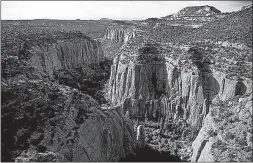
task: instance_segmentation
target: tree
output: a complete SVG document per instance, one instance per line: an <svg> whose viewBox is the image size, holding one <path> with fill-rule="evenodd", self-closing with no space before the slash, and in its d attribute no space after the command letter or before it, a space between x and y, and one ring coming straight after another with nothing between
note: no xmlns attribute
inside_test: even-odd
<svg viewBox="0 0 253 163"><path fill-rule="evenodd" d="M241 80L241 76L243 76L243 75L246 71L245 62L244 58L240 57L239 59L238 57L236 64L235 63L236 70L236 74L237 80Z"/></svg>

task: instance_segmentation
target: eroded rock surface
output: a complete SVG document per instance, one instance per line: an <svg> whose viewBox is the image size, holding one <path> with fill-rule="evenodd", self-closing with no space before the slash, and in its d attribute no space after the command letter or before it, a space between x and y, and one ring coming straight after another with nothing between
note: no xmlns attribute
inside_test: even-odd
<svg viewBox="0 0 253 163"><path fill-rule="evenodd" d="M252 110L252 94L248 94L240 98L236 97L226 102L216 99L211 106L211 111L204 120L204 124L201 129L196 139L193 143L193 154L190 160L194 162L212 161L210 162L219 161L225 162L230 161L252 161Z"/></svg>
<svg viewBox="0 0 253 163"><path fill-rule="evenodd" d="M111 75L108 84L108 98L113 104L122 105L125 116L128 116L130 119L139 121L145 126L146 138L146 143L159 150L175 151L175 155L180 155L186 161L192 153L191 148L191 144L198 134L201 134L201 127L208 118L213 100L217 98L223 101L231 100L233 97L245 95L251 92L252 88L250 79L245 78L239 81L235 78L227 78L226 74L214 70L207 58L203 57L198 57L194 54L190 54L194 58L188 59L176 60L163 54L160 45L147 44L127 56L122 49L122 54L117 56L111 69ZM193 146L193 149L200 148L205 151L211 149L210 142L204 141L197 147ZM207 157L203 159L204 153L195 160L213 160L213 156L206 152ZM173 149L173 142L176 149ZM185 56L187 54L182 51Z"/></svg>
<svg viewBox="0 0 253 163"><path fill-rule="evenodd" d="M122 114L121 107L116 107L103 111L91 97L83 94L76 90L69 87L50 83L45 83L42 81L33 81L23 82L9 81L2 89L2 139L5 140L2 145L3 152L2 155L4 161L12 160L19 156L22 151L29 149L38 153L47 151L55 153L68 161L116 161L120 158L131 152L134 148L136 138L133 128L133 124L128 120L123 118ZM31 158L26 161L35 161Z"/></svg>

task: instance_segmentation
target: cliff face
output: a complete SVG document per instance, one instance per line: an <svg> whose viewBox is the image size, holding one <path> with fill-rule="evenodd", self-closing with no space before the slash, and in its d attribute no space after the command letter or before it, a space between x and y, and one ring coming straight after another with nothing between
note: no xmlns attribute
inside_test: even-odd
<svg viewBox="0 0 253 163"><path fill-rule="evenodd" d="M80 33L67 33L56 31L52 31L42 30L34 31L27 29L29 31L20 31L20 35L10 37L8 34L5 38L13 40L11 42L3 41L3 56L1 73L3 78L7 80L10 78L16 78L40 80L56 80L60 83L81 90L82 92L90 95L101 103L105 103L102 92L100 91L103 86L103 82L108 78L110 71L110 66L111 62L105 58L100 42L93 40L86 36ZM37 31L43 32L41 34ZM25 33L23 36L21 32Z"/></svg>
<svg viewBox="0 0 253 163"><path fill-rule="evenodd" d="M190 161L196 162L211 161L211 162L218 161L225 162L230 161L252 161L252 94L247 94L240 98L236 97L225 102L218 99L214 100L210 108L210 113L205 117L204 124L199 133L196 139L192 144L193 148L193 154Z"/></svg>
<svg viewBox="0 0 253 163"><path fill-rule="evenodd" d="M166 111L164 116L168 116L169 112L174 111L174 115L177 107L182 109L182 116L194 125L201 124L198 120L203 118L209 111L209 104L216 96L223 100L227 100L239 95L250 93L252 89L251 82L248 78L238 82L236 79L228 79L224 73L212 70L204 71L193 64L189 66L182 66L182 64L177 61L170 58L157 59L147 54L146 57L152 60L150 61L140 62L137 57L128 61L127 61L123 54L115 58L113 66L111 68L111 74L108 86L108 99L114 104L119 104L123 103L130 98L138 103L143 103L137 105L143 105L142 109L138 107L135 109L144 110L143 115L137 115L144 117L147 111L143 104L148 103L153 100L159 100L159 106L165 105L160 109ZM141 111L136 110L135 113L139 113ZM134 55L140 55L135 53Z"/></svg>
<svg viewBox="0 0 253 163"><path fill-rule="evenodd" d="M132 123L128 120L123 118L121 107L114 107L107 110L102 110L94 100L89 96L81 93L75 89L50 83L46 83L42 81L31 81L27 82L21 81L13 81L10 83L4 83L2 90L3 99L2 100L2 129L2 147L3 151L2 156L5 161L14 159L22 153L22 151L29 150L15 160L37 161L34 153L38 154L46 152L52 152L56 154L58 161L116 161L128 154L135 148L135 142L136 138ZM9 106L10 102L13 105Z"/></svg>
<svg viewBox="0 0 253 163"><path fill-rule="evenodd" d="M148 110L145 110L144 103L149 103L152 105L152 101L157 102L157 106L152 108L155 113L157 109L161 109L160 111L165 113L164 118L167 116L175 117L173 116L176 112L176 108L183 108L183 115L188 118L193 123L197 125L199 113L203 110L205 104L203 103L205 98L203 91L202 77L196 67L190 70L184 68L180 69L177 65L173 65L169 63L155 61L150 63L144 64L136 64L132 62L126 65L120 63L112 65L111 77L109 83L109 88L108 96L113 103L118 104L123 102L129 98L132 98L133 103L143 103L143 104L135 104L138 105L143 105L142 109L138 107L131 109L138 109L131 111L138 114L143 111L143 115L137 115L136 117L140 116L144 118ZM213 83L214 90L214 94L218 94L219 88L215 88L215 83ZM160 100L162 94L167 96ZM164 108L159 108L162 104ZM153 115L147 115L154 118Z"/></svg>
<svg viewBox="0 0 253 163"><path fill-rule="evenodd" d="M115 42L117 42L125 43L129 40L135 37L135 31L134 33L133 29L129 28L117 27L108 27L103 38L103 39L107 39Z"/></svg>
<svg viewBox="0 0 253 163"><path fill-rule="evenodd" d="M109 26L106 31L104 37L101 39L103 50L105 54L108 58L114 58L124 44L128 42L131 39L135 38L136 35L134 29L130 27L127 27L115 25L116 26Z"/></svg>
<svg viewBox="0 0 253 163"><path fill-rule="evenodd" d="M53 74L58 70L63 69L67 70L82 67L91 64L97 64L100 62L104 61L104 56L100 43L92 40L92 41L84 39L73 39L75 40L61 41L60 40L56 43L42 47L35 46L28 50L32 55L28 62L40 73L44 73L50 77L51 78L53 78Z"/></svg>
<svg viewBox="0 0 253 163"><path fill-rule="evenodd" d="M134 150L136 142L136 135L131 121L123 116L122 107L118 106L102 109L94 99L79 90L67 86L69 81L79 86L77 82L85 90L92 90L101 84L98 80L104 79L103 70L108 68L106 63L101 64L105 59L101 47L99 43L81 35L72 35L67 33L61 37L62 33L48 36L43 33L43 37L47 37L46 39L36 40L33 35L26 35L27 40L23 42L17 39L17 49L10 49L6 44L2 62L2 72L1 86L2 102L1 106L2 112L2 161L44 161L117 161ZM65 84L61 79L61 73L69 78ZM17 51L17 56L11 56L11 50ZM95 85L92 81L98 82Z"/></svg>
<svg viewBox="0 0 253 163"><path fill-rule="evenodd" d="M192 61L172 59L174 57L164 57L165 55L161 53L156 53L156 50L149 48L144 48L144 51L152 51L152 53L140 54L140 49L128 55L123 52L114 59L114 63L111 69L111 75L108 83L107 98L115 105L122 105L124 114L133 120L137 120L145 126L146 138L146 143L159 150L172 151L177 151L174 155L180 155L184 160L188 160L189 156L193 154L190 151L191 142L195 139L197 135L202 135L202 131L205 126L201 127L208 120L208 116L212 108L212 103L214 100L227 101L239 96L248 95L252 90L252 81L246 78L239 80L227 77L226 73L214 70L211 65L207 66L203 65L198 65ZM197 146L193 145L192 147L195 152L204 146L201 145ZM189 142L181 144L179 148L177 142ZM211 149L207 146L205 151ZM208 143L203 138L204 143ZM205 125L211 125L209 122ZM200 137L196 139L197 143ZM191 159L195 161L199 159ZM206 154L202 153L203 157ZM177 149L174 150L175 145ZM210 153L207 152L208 157ZM193 155L199 155L194 153ZM205 160L205 158L199 160Z"/></svg>

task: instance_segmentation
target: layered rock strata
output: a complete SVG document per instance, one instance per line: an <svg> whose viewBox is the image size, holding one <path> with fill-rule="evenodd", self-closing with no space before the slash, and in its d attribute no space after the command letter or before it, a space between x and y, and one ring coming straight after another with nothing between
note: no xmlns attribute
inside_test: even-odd
<svg viewBox="0 0 253 163"><path fill-rule="evenodd" d="M187 161L192 154L191 149L191 143L201 131L205 124L212 109L212 104L216 98L221 101L226 101L252 93L252 80L245 78L238 80L235 78L228 78L225 72L215 71L211 65L199 65L193 60L185 60L179 61L158 52L152 48L145 48L143 52L148 52L143 54L142 48L127 55L123 52L114 59L114 63L111 69L111 75L108 84L107 98L115 105L122 105L125 116L145 126L146 143L152 146L157 150L170 150L175 151L174 155L181 155L182 159ZM193 152L203 147L197 147L193 145ZM209 146L206 146L207 150L210 150ZM199 158L191 160L197 161ZM205 156L204 150L202 155Z"/></svg>
<svg viewBox="0 0 253 163"><path fill-rule="evenodd" d="M122 104L125 112L129 113L130 117L135 118L140 118L144 120L145 116L150 120L155 119L160 121L162 117L169 117L175 119L179 117L185 119L193 125L201 124L203 118L209 111L209 105L213 99L217 96L222 100L226 100L232 98L237 95L242 95L246 93L250 93L252 89L251 82L249 79L238 81L231 79L227 79L225 74L216 71L212 72L211 67L206 69L201 69L197 66L190 63L190 67L178 65L176 61L170 58L163 58L161 54L146 54L146 58L151 59L148 61L140 61L138 57L134 57L129 61L125 61L126 59L123 54L115 57L113 66L111 68L111 74L108 86L108 99L114 104ZM138 51L132 56L139 56Z"/></svg>
<svg viewBox="0 0 253 163"><path fill-rule="evenodd" d="M97 64L105 60L104 55L100 43L96 41L79 38L77 39L63 41L59 40L57 43L51 44L43 47L34 46L28 50L32 55L28 62L40 73L43 73L47 75L51 78L54 78L54 73L58 70L63 69L67 70L82 67L91 64Z"/></svg>
<svg viewBox="0 0 253 163"><path fill-rule="evenodd" d="M108 58L114 58L118 53L124 44L128 42L130 40L136 37L136 33L134 28L130 27L119 26L115 25L117 26L109 26L106 31L104 37L101 39L103 50L105 54Z"/></svg>
<svg viewBox="0 0 253 163"><path fill-rule="evenodd" d="M108 27L103 38L103 39L107 39L115 42L125 43L129 40L135 37L135 34L134 29L130 28L114 26L110 26L112 27Z"/></svg>

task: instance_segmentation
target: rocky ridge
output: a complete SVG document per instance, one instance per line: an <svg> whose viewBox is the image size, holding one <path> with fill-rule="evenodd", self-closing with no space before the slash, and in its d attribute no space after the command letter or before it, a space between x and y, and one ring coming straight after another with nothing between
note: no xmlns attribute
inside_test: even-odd
<svg viewBox="0 0 253 163"><path fill-rule="evenodd" d="M49 161L80 161L115 161L129 153L135 148L135 134L130 121L123 118L121 107L114 107L107 110L103 110L94 99L87 95L83 94L76 89L56 84L39 81L14 81L2 82L2 120L3 124L2 129L2 139L5 140L2 145L2 160L9 161L18 156L23 152L22 156L18 157L15 161L37 161L45 159L51 155Z"/></svg>

